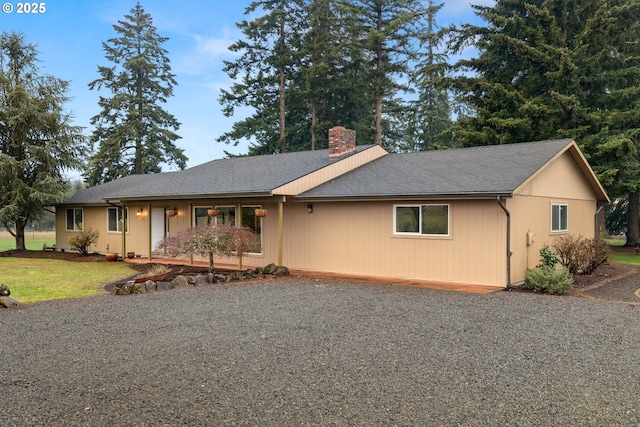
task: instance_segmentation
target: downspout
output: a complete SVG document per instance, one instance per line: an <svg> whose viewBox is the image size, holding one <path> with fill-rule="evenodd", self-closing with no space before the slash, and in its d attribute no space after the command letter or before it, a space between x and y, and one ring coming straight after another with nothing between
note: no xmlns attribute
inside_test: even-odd
<svg viewBox="0 0 640 427"><path fill-rule="evenodd" d="M123 204L122 208L121 206L122 212L121 218L122 220L122 256L123 260L126 259L126 238L127 224L128 218L127 211L127 207Z"/></svg>
<svg viewBox="0 0 640 427"><path fill-rule="evenodd" d="M242 209L242 205L243 204L239 203L236 206L236 222L235 226L238 228L242 228L243 226ZM243 266L243 262L242 255L238 255L237 260L237 266L239 270L242 270Z"/></svg>
<svg viewBox="0 0 640 427"><path fill-rule="evenodd" d="M507 290L511 288L511 256L512 256L510 239L511 237L511 217L509 211L503 203L501 199L501 196L497 196L497 201L499 205L506 214L507 221L506 240L506 252L507 274L507 281L506 288Z"/></svg>
<svg viewBox="0 0 640 427"><path fill-rule="evenodd" d="M148 226L147 224L148 232L148 260L151 261L152 259L152 253L153 249L152 240L152 223L151 208L151 204L149 203L147 204L148 222L147 220ZM164 220L164 216L163 214L163 218Z"/></svg>
<svg viewBox="0 0 640 427"><path fill-rule="evenodd" d="M282 199L278 203L278 244L277 242L278 248L278 253L277 258L278 265L283 265L283 208L284 204Z"/></svg>
<svg viewBox="0 0 640 427"><path fill-rule="evenodd" d="M599 215L601 211L604 207L604 205L599 205L595 213L595 237L596 239L600 237L599 230Z"/></svg>

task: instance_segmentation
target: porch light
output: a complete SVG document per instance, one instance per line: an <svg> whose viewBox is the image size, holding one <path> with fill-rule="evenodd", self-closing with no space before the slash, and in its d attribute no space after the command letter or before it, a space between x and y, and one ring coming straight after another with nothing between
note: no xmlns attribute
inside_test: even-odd
<svg viewBox="0 0 640 427"><path fill-rule="evenodd" d="M166 215L169 217L174 217L178 214L178 210L175 208L171 208L166 210Z"/></svg>
<svg viewBox="0 0 640 427"><path fill-rule="evenodd" d="M141 217L143 213L143 208L142 210L141 208L137 210L136 215L137 217Z"/></svg>
<svg viewBox="0 0 640 427"><path fill-rule="evenodd" d="M307 204L307 211L309 214L313 213L313 204Z"/></svg>
<svg viewBox="0 0 640 427"><path fill-rule="evenodd" d="M268 213L268 210L266 209L255 209L255 216L258 217L266 217Z"/></svg>

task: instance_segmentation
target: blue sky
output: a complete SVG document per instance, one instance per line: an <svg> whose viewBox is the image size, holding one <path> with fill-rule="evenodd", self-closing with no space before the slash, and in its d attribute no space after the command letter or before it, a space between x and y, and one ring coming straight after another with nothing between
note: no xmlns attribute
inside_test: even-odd
<svg viewBox="0 0 640 427"><path fill-rule="evenodd" d="M177 118L181 125L177 133L183 138L176 142L187 154L189 167L211 160L224 157L225 150L235 154L244 154L247 150L247 142L242 142L236 147L215 142L218 136L231 129L233 123L248 113L241 110L233 117L225 117L218 102L220 90L231 85L233 81L222 71L223 60L235 57L226 48L242 36L234 24L245 18L244 11L250 0L152 0L139 2L151 16L159 34L170 39L165 44L178 85L174 90L174 96L162 107ZM116 35L112 26L135 6L135 0L51 0L43 2L46 10L40 14L17 14L18 1L3 1L3 11L7 3L14 7L12 13L0 13L0 30L5 31L17 31L26 35L26 41L37 45L40 59L40 71L71 82L69 94L72 99L65 107L74 115L74 124L83 127L87 136L93 131L89 119L100 111L97 104L99 93L88 89L88 83L98 78L97 65L110 65L104 57L101 43ZM477 22L470 4L492 5L494 0L442 0L445 4L438 17L442 27L452 23ZM77 179L76 173L70 173L69 178Z"/></svg>

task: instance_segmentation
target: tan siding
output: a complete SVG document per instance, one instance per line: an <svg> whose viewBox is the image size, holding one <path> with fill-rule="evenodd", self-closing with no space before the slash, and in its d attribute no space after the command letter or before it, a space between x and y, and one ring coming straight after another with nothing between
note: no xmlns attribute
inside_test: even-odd
<svg viewBox="0 0 640 427"><path fill-rule="evenodd" d="M83 207L83 230L87 231L91 229L98 231L98 239L95 245L90 246L89 251L104 253L112 251L122 253L122 244L121 233L115 233L107 232L107 211L108 207L104 206L100 207L87 207ZM56 247L67 250L70 250L69 239L78 234L80 231L66 231L66 207L56 207Z"/></svg>
<svg viewBox="0 0 640 427"><path fill-rule="evenodd" d="M533 179L524 186L517 190L517 194L538 197L554 197L568 199L577 199L582 200L591 199L595 199L595 193L568 153L565 153L546 167Z"/></svg>
<svg viewBox="0 0 640 427"><path fill-rule="evenodd" d="M451 236L447 238L399 236L393 234L393 202L314 203L314 213L308 214L303 204L289 206L287 210L287 227L285 234L284 262L288 267L306 270L328 271L340 273L473 284L504 285L506 276L506 261L497 248L505 245L500 243L501 229L506 229L496 201L442 201L451 205Z"/></svg>
<svg viewBox="0 0 640 427"><path fill-rule="evenodd" d="M595 237L595 213L597 208L596 195L592 188L587 182L572 158L566 153L549 165L538 175L519 190L512 200L508 200L508 207L514 213L512 227L512 279L514 283L524 280L525 269L535 267L539 261L539 251L546 244L551 246L556 237L566 234L577 236ZM559 233L551 232L551 204L568 204L568 231ZM529 230L535 235L533 245L527 245L526 237Z"/></svg>
<svg viewBox="0 0 640 427"><path fill-rule="evenodd" d="M280 195L297 195L354 169L387 154L385 150L379 146L374 146L358 153L352 155L342 160L339 160L332 164L273 190L273 194Z"/></svg>

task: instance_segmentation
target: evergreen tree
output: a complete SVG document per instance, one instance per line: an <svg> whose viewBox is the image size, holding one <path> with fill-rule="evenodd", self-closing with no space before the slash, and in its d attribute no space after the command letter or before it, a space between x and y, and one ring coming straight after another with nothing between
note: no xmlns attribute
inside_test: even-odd
<svg viewBox="0 0 640 427"><path fill-rule="evenodd" d="M251 154L259 154L284 152L296 146L289 141L291 133L287 131L288 112L292 111L293 103L287 104L288 92L303 90L304 86L301 80L300 44L303 33L305 15L302 0L261 0L250 3L244 14L249 15L261 10L265 14L251 21L243 21L237 24L245 38L231 45L230 51L242 53L235 61L225 61L224 71L235 81L230 90L223 90L220 99L224 114L229 117L233 115L236 107L249 106L255 110L253 115L239 122L234 123L232 130L219 137L217 141L236 144L242 139L253 140Z"/></svg>
<svg viewBox="0 0 640 427"><path fill-rule="evenodd" d="M471 71L474 75L457 77L452 83L474 109L474 115L459 121L454 130L466 145L476 145L517 142L564 137L572 137L581 144L606 189L615 197L626 192L629 196L629 243L634 244L640 240L637 214L640 201L636 195L640 192L638 143L637 136L640 125L637 95L640 81L638 55L640 0L533 0L526 2L511 0L498 0L494 7L476 7L478 15L488 22L487 26L462 26L454 46L458 50L468 44L474 44L480 52L479 57L457 63L458 71Z"/></svg>
<svg viewBox="0 0 640 427"><path fill-rule="evenodd" d="M309 6L310 28L306 36L304 47L309 61L309 66L303 69L303 76L306 87L305 93L309 103L311 125L310 146L311 150L322 147L326 147L328 130L332 127L332 86L334 81L331 77L331 72L336 66L338 51L338 44L335 37L335 28L338 21L333 9L335 1L331 0L312 0Z"/></svg>
<svg viewBox="0 0 640 427"><path fill-rule="evenodd" d="M419 151L449 147L454 145L449 136L444 134L452 125L450 100L448 92L444 86L443 82L449 67L447 53L442 51L446 31L438 29L436 17L443 4L436 5L433 0L428 0L427 6L423 14L425 23L419 27L425 29L419 33L420 49L417 54L418 59L412 74L412 79L418 93L418 99L409 103L408 116L405 121L406 125L405 139L403 144L399 147L402 151Z"/></svg>
<svg viewBox="0 0 640 427"><path fill-rule="evenodd" d="M611 197L624 199L628 203L621 203L627 210L627 245L634 246L640 243L640 44L640 0L610 2L602 5L593 18L593 25L584 33L589 42L589 56L592 60L585 64L585 74L591 78L590 83L591 87L603 87L604 94L598 101L598 108L593 111L594 121L601 126L585 140L594 169Z"/></svg>
<svg viewBox="0 0 640 427"><path fill-rule="evenodd" d="M98 143L98 149L94 153L85 172L85 177L91 186L132 174L153 173L160 172L162 163L176 166L181 169L185 168L187 159L182 150L175 145L175 141L180 138L176 133L180 125L174 116L165 111L159 104L164 103L173 95L173 88L177 83L171 71L170 62L163 44L169 39L159 36L150 15L145 13L141 5L137 4L124 19L112 27L119 36L102 43L106 59L114 65L98 67L100 78L88 84L91 90L104 88L111 93L110 97L100 97L99 102L102 111L91 119L91 124L95 126L91 139L92 149Z"/></svg>
<svg viewBox="0 0 640 427"><path fill-rule="evenodd" d="M44 206L62 199L65 195L66 187L63 177L64 170L79 167L86 150L80 127L71 126L71 115L63 110L63 106L68 100L67 93L69 83L51 76L39 74L37 52L34 45L26 43L22 34L3 32L0 36L0 221L15 238L17 250L25 250L24 229L28 222L39 218L44 213Z"/></svg>
<svg viewBox="0 0 640 427"><path fill-rule="evenodd" d="M342 8L348 31L344 31L358 44L364 55L365 67L359 78L369 79L371 87L373 103L370 107L374 112L374 142L392 148L399 142L392 135L389 121L403 115L404 110L397 96L410 89L403 83L409 76L408 63L415 58L416 27L421 15L421 3L407 0L352 0L343 2ZM366 103L359 108L367 108Z"/></svg>

